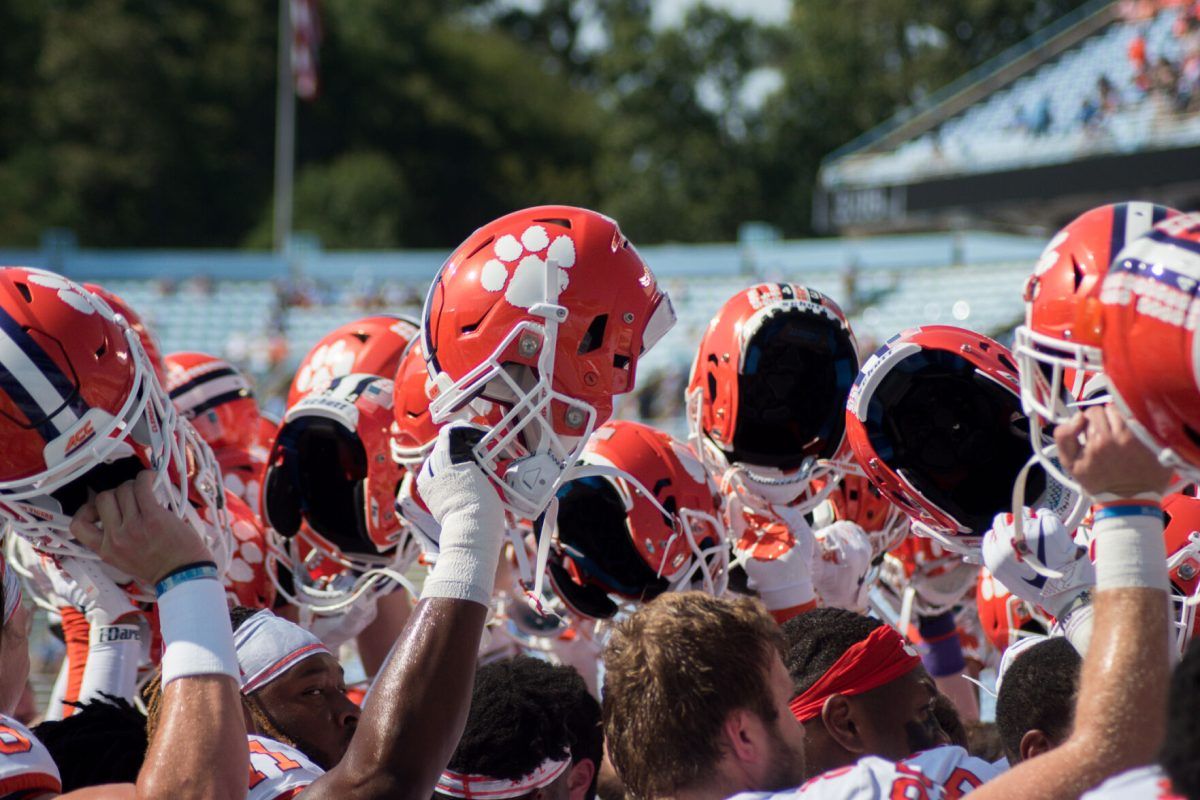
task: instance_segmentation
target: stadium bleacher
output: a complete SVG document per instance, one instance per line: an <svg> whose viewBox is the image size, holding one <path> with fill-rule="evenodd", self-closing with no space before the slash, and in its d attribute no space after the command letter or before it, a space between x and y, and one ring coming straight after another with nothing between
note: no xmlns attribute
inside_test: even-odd
<svg viewBox="0 0 1200 800"><path fill-rule="evenodd" d="M1184 56L1182 42L1172 31L1179 11L1168 7L1146 22L1118 20L1064 53L1028 73L933 129L889 151L864 150L826 164L821 178L828 187L895 183L947 175L980 173L1063 162L1104 153L1118 153L1200 143L1200 114L1174 114L1166 97L1137 91L1134 84L1135 68L1126 52L1139 30L1143 30L1150 62L1163 56L1177 65ZM1120 99L1119 107L1096 125L1085 125L1079 118L1084 100L1096 94L1098 81L1107 76ZM1050 116L1047 129L1037 132L1021 124L1017 116L1030 113L1042 103L1048 103Z"/></svg>

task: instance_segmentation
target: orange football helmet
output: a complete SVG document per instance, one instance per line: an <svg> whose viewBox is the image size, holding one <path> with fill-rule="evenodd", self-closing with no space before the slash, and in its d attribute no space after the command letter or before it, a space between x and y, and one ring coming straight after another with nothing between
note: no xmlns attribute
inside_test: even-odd
<svg viewBox="0 0 1200 800"><path fill-rule="evenodd" d="M674 313L666 294L613 220L589 210L564 206L542 206L511 213L476 230L451 254L432 283L424 306L422 345L430 378L430 410L433 421L441 424L479 400L498 405L505 413L474 448L475 458L496 483L509 510L528 519L542 513L560 482L564 470L576 460L591 432L611 415L612 397L633 389L638 359L674 324Z"/></svg>
<svg viewBox="0 0 1200 800"><path fill-rule="evenodd" d="M405 347L417 336L418 327L415 321L404 317L391 315L376 315L353 321L330 332L311 349L299 366L288 392L287 407L290 408L308 393L324 391L335 378L353 373L376 375L390 380L394 375Z"/></svg>
<svg viewBox="0 0 1200 800"><path fill-rule="evenodd" d="M859 364L855 338L841 309L826 295L795 283L756 285L731 297L708 325L692 367L687 394L688 440L717 481L721 492L734 491L770 504L796 505L799 511L812 508L835 486L837 477L856 468L849 462L838 459L845 432L844 405ZM815 490L813 480L823 479L821 493Z"/></svg>
<svg viewBox="0 0 1200 800"><path fill-rule="evenodd" d="M1111 266L1102 288L1104 365L1115 403L1127 418L1132 431L1167 465L1189 481L1200 481L1200 339L1197 335L1200 306L1200 212L1171 217L1121 251Z"/></svg>
<svg viewBox="0 0 1200 800"><path fill-rule="evenodd" d="M688 448L661 431L634 421L609 421L594 432L577 467L572 468L556 496L557 516L549 512L539 523L541 537L550 537L549 579L557 595L576 613L592 618L610 618L624 605L648 601L666 591L700 589L716 596L724 591L730 550L720 516L721 501L702 464Z"/></svg>

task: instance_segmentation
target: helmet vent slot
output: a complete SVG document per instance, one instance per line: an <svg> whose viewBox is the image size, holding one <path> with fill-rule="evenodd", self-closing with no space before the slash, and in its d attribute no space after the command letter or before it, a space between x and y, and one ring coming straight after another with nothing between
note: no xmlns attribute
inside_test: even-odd
<svg viewBox="0 0 1200 800"><path fill-rule="evenodd" d="M550 224L569 229L573 228L570 219L560 218L546 218L544 219L536 219L534 222Z"/></svg>
<svg viewBox="0 0 1200 800"><path fill-rule="evenodd" d="M475 256L481 251L493 243L496 237L493 236L489 237L474 250L465 257L469 259Z"/></svg>
<svg viewBox="0 0 1200 800"><path fill-rule="evenodd" d="M600 348L603 343L607 325L608 314L602 314L596 316L592 321L584 335L581 339L578 349L578 354L583 355L594 351Z"/></svg>
<svg viewBox="0 0 1200 800"><path fill-rule="evenodd" d="M1181 427L1186 435L1194 446L1200 447L1200 433L1190 426L1183 424Z"/></svg>
<svg viewBox="0 0 1200 800"><path fill-rule="evenodd" d="M26 302L32 302L32 294L26 283L21 282L15 284L18 290Z"/></svg>

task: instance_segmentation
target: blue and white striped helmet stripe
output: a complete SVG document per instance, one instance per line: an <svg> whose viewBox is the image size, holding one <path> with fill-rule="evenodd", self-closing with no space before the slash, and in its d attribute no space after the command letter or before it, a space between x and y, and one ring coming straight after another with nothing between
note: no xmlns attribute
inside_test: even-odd
<svg viewBox="0 0 1200 800"><path fill-rule="evenodd" d="M0 386L13 400L28 419L48 441L58 437L64 429L70 428L89 408L76 392L74 384L45 351L6 310L0 307Z"/></svg>

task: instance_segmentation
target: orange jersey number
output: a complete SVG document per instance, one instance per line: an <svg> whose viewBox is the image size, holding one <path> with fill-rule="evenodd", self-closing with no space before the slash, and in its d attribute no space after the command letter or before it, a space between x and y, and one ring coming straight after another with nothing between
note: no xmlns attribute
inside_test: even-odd
<svg viewBox="0 0 1200 800"><path fill-rule="evenodd" d="M301 768L301 764L283 754L276 751L270 750L259 741L251 739L248 743L250 753L267 756L273 760L280 771L284 772ZM266 774L257 770L251 765L249 771L249 788L253 788L267 778Z"/></svg>

